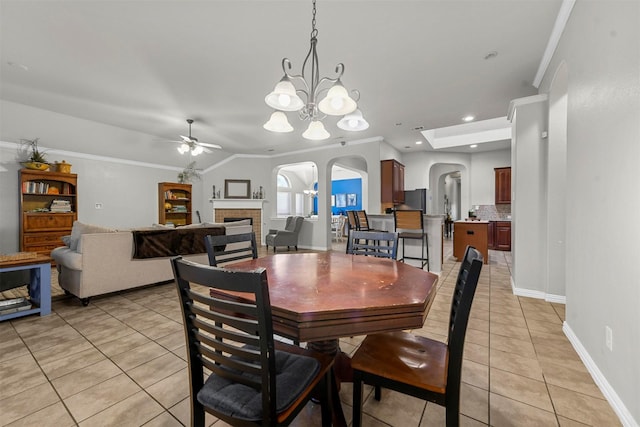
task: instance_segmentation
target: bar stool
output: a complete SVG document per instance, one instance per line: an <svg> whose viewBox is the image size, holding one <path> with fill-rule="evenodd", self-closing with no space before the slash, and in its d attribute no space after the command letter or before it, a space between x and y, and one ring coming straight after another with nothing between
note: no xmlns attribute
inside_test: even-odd
<svg viewBox="0 0 640 427"><path fill-rule="evenodd" d="M429 272L429 259L428 236L424 229L423 214L422 210L394 210L395 231L398 232L398 238L402 240L402 257L399 261L404 262L405 259L420 260L422 269L426 265ZM421 240L421 257L412 257L406 256L405 247L405 239ZM425 255L425 246L426 248L426 258Z"/></svg>

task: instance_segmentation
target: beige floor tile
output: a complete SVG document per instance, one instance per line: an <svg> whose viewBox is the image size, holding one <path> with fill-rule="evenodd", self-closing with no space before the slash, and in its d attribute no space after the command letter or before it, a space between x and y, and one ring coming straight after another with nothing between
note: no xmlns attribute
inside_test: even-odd
<svg viewBox="0 0 640 427"><path fill-rule="evenodd" d="M401 426L418 425L423 411L426 405L426 401L390 390L383 388L380 402L375 400L371 392L363 405L363 411L371 416L392 426Z"/></svg>
<svg viewBox="0 0 640 427"><path fill-rule="evenodd" d="M185 334L181 324L181 330L167 335L160 338L156 339L156 342L168 350L173 350L181 346L185 345Z"/></svg>
<svg viewBox="0 0 640 427"><path fill-rule="evenodd" d="M595 383L593 379L586 369L574 369L543 360L540 363L546 382L563 388L592 396L598 398L605 399L602 393Z"/></svg>
<svg viewBox="0 0 640 427"><path fill-rule="evenodd" d="M5 341L0 341L0 362L3 362L7 361L30 354L28 347L24 343L19 337L6 338L8 339Z"/></svg>
<svg viewBox="0 0 640 427"><path fill-rule="evenodd" d="M489 347L467 342L466 342L464 346L464 353L463 358L469 360L485 365L489 365Z"/></svg>
<svg viewBox="0 0 640 427"><path fill-rule="evenodd" d="M588 424L584 424L577 421L566 418L561 416L557 416L557 417L560 427L584 427Z"/></svg>
<svg viewBox="0 0 640 427"><path fill-rule="evenodd" d="M124 374L120 374L68 398L64 399L65 404L75 419L79 422L81 422L142 390L133 381Z"/></svg>
<svg viewBox="0 0 640 427"><path fill-rule="evenodd" d="M186 362L174 354L167 352L165 354L127 371L127 374L143 388L145 388L183 369L187 366Z"/></svg>
<svg viewBox="0 0 640 427"><path fill-rule="evenodd" d="M117 426L140 426L156 417L163 412L163 408L146 393L142 390L133 395L98 413L80 423L79 426L84 427L98 427L102 426L106 427Z"/></svg>
<svg viewBox="0 0 640 427"><path fill-rule="evenodd" d="M525 340L513 338L491 333L490 348L506 352L513 353L532 358L536 357L536 353L533 345L530 340Z"/></svg>
<svg viewBox="0 0 640 427"><path fill-rule="evenodd" d="M183 427L183 425L174 417L168 412L163 412L144 425L144 427Z"/></svg>
<svg viewBox="0 0 640 427"><path fill-rule="evenodd" d="M21 419L41 410L56 403L61 402L54 390L48 382L47 382L28 389L22 389L21 392L0 400L0 408L2 408L2 415L0 418L0 425L5 425Z"/></svg>
<svg viewBox="0 0 640 427"><path fill-rule="evenodd" d="M544 381L542 370L538 361L536 358L527 357L513 353L505 352L495 349L490 349L490 366L494 368L509 372L523 376L540 381Z"/></svg>
<svg viewBox="0 0 640 427"><path fill-rule="evenodd" d="M147 344L151 343L151 340L132 329L128 329L132 332L123 336L118 336L113 339L96 345L96 347L106 355L111 358L115 356L132 350Z"/></svg>
<svg viewBox="0 0 640 427"><path fill-rule="evenodd" d="M37 334L32 335L27 338L23 338L28 347L32 352L36 352L77 339L83 337L74 329L70 325L65 325L54 328L50 331L41 332Z"/></svg>
<svg viewBox="0 0 640 427"><path fill-rule="evenodd" d="M104 355L94 348L77 353L62 359L59 359L49 363L41 365L41 368L50 380L61 377L75 371L97 363L106 359Z"/></svg>
<svg viewBox="0 0 640 427"><path fill-rule="evenodd" d="M191 413L189 397L180 402L175 405L169 410L172 415L179 420L182 425L186 426L191 425L190 421L191 417ZM205 425L210 426L214 424L217 420L217 418L206 412L205 417ZM216 427L225 425L225 423L219 422L221 423L216 423Z"/></svg>
<svg viewBox="0 0 640 427"><path fill-rule="evenodd" d="M105 343L110 342L121 337L128 336L136 331L125 324L117 320L118 323L108 328L102 329L96 329L85 335L85 336L94 346L99 346Z"/></svg>
<svg viewBox="0 0 640 427"><path fill-rule="evenodd" d="M463 382L485 390L489 390L489 367L486 365L478 363L468 360L463 360L462 367L462 373L461 377Z"/></svg>
<svg viewBox="0 0 640 427"><path fill-rule="evenodd" d="M105 381L123 373L114 363L107 359L104 360L75 371L51 381L58 394L64 399Z"/></svg>
<svg viewBox="0 0 640 427"><path fill-rule="evenodd" d="M128 371L147 362L163 355L167 353L167 350L152 341L123 353L119 353L111 358L122 370Z"/></svg>
<svg viewBox="0 0 640 427"><path fill-rule="evenodd" d="M467 329L465 340L465 342L468 342L476 344L485 346L489 346L489 339L490 335L489 332L472 329Z"/></svg>
<svg viewBox="0 0 640 427"><path fill-rule="evenodd" d="M494 368L490 368L490 389L491 393L498 394L553 413L553 407L545 383L515 374Z"/></svg>
<svg viewBox="0 0 640 427"><path fill-rule="evenodd" d="M500 427L549 427L558 425L555 414L521 402L507 398L498 394L490 393L490 414L491 426Z"/></svg>
<svg viewBox="0 0 640 427"><path fill-rule="evenodd" d="M180 332L184 334L184 330L182 324L176 322L172 320L167 319L165 322L156 324L150 328L139 330L140 333L149 338L155 340L176 332Z"/></svg>
<svg viewBox="0 0 640 427"><path fill-rule="evenodd" d="M606 426L610 427L622 425L606 400L596 398L550 384L548 387L556 412L560 415L569 419L593 426Z"/></svg>
<svg viewBox="0 0 640 427"><path fill-rule="evenodd" d="M80 336L78 338L60 343L49 347L43 350L33 352L35 359L41 364L45 364L53 362L60 359L66 358L75 354L92 349L93 347L84 337Z"/></svg>
<svg viewBox="0 0 640 427"><path fill-rule="evenodd" d="M468 417L486 424L489 422L488 401L489 391L463 383L461 384L460 401L460 414L464 415Z"/></svg>
<svg viewBox="0 0 640 427"><path fill-rule="evenodd" d="M189 379L188 370L185 368L165 378L146 388L146 391L164 407L169 408L188 397L190 392L189 385Z"/></svg>
<svg viewBox="0 0 640 427"><path fill-rule="evenodd" d="M58 401L58 402L34 412L7 425L7 427L31 427L35 426L40 427L69 427L77 425L62 403Z"/></svg>
<svg viewBox="0 0 640 427"><path fill-rule="evenodd" d="M8 360L4 362L0 362L0 400L16 394L22 391L47 382L47 378L40 369L38 365L31 355L27 354L26 355Z"/></svg>

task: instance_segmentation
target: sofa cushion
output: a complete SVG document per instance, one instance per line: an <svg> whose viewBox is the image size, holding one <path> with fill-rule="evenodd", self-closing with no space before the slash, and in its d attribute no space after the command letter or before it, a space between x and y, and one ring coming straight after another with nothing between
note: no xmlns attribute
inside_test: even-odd
<svg viewBox="0 0 640 427"><path fill-rule="evenodd" d="M67 247L59 247L54 249L51 253L51 257L55 260L56 263L70 269L82 271L82 254L74 251Z"/></svg>
<svg viewBox="0 0 640 427"><path fill-rule="evenodd" d="M70 249L79 253L82 253L81 242L81 238L82 234L115 232L116 230L100 226L89 224L82 223L78 221L74 221L72 228L71 236L69 245Z"/></svg>

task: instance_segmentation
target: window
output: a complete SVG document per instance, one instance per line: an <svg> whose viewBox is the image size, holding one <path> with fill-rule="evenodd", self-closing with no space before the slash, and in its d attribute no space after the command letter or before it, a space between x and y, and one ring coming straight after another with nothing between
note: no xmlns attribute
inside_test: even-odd
<svg viewBox="0 0 640 427"><path fill-rule="evenodd" d="M279 174L277 176L277 188L278 186L276 205L276 211L278 216L286 216L291 215L292 209L292 203L291 184L288 178L285 175Z"/></svg>
<svg viewBox="0 0 640 427"><path fill-rule="evenodd" d="M295 202L296 200L295 206L296 210L295 215L300 216L304 216L304 198L302 193L296 193L295 196Z"/></svg>

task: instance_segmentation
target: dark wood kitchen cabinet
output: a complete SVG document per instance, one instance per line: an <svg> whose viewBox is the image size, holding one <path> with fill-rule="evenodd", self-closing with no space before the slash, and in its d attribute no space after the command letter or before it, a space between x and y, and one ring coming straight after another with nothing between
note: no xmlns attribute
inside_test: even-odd
<svg viewBox="0 0 640 427"><path fill-rule="evenodd" d="M381 212L384 212L386 208L391 208L397 205L404 203L404 165L393 159L381 161Z"/></svg>
<svg viewBox="0 0 640 427"><path fill-rule="evenodd" d="M511 251L511 221L490 221L488 228L488 245L489 249L505 251Z"/></svg>
<svg viewBox="0 0 640 427"><path fill-rule="evenodd" d="M500 168L495 168L495 204L511 204L511 167L502 167Z"/></svg>

